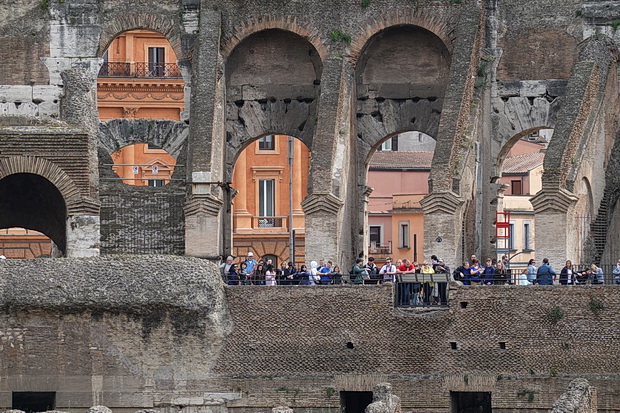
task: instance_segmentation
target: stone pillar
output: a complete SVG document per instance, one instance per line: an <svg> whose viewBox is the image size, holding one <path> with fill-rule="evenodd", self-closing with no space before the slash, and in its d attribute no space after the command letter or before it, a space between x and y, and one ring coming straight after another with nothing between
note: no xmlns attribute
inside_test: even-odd
<svg viewBox="0 0 620 413"><path fill-rule="evenodd" d="M231 223L223 220L224 214L230 211L230 184L223 182L224 148L225 139L224 124L224 80L222 76L222 59L220 55L221 16L219 12L203 7L200 12L199 34L196 40L192 68L192 77L188 163L188 179L191 183L190 192L185 206L186 226L185 234L186 255L212 258L230 253L230 236L224 238L224 234L230 231Z"/></svg>
<svg viewBox="0 0 620 413"><path fill-rule="evenodd" d="M305 226L306 238L305 242L306 262L313 260L317 261L320 259L336 259L339 246L339 235L341 232L341 226L338 218L342 207L342 201L331 194L327 193L315 193L310 195L303 201L302 205L305 215Z"/></svg>
<svg viewBox="0 0 620 413"><path fill-rule="evenodd" d="M434 254L444 259L451 268L457 268L463 255L462 248L462 226L464 207L465 203L463 199L457 196L452 192L433 192L422 199L421 203L424 211L424 260L430 261L430 256Z"/></svg>
<svg viewBox="0 0 620 413"><path fill-rule="evenodd" d="M325 60L322 77L316 129L312 147L313 160L310 173L311 193L302 204L305 214L306 239L305 244L306 260L331 259L346 267L352 261L353 239L353 225L357 224L355 214L359 212L354 201L345 203L342 199L354 199L355 176L349 172L354 163L350 161L352 144L352 95L354 91L353 70L346 60L334 54Z"/></svg>
<svg viewBox="0 0 620 413"><path fill-rule="evenodd" d="M551 264L558 274L567 259L573 260L575 263L577 259L576 228L574 217L575 207L579 198L565 189L542 189L537 195L530 200L535 212L535 252L538 263L544 258L549 258Z"/></svg>
<svg viewBox="0 0 620 413"><path fill-rule="evenodd" d="M61 103L61 115L66 122L84 128L88 135L88 164L89 188L88 193L82 193L80 201L70 200L65 200L68 205L68 215L66 226L67 247L66 252L67 257L83 257L99 255L100 237L100 202L98 198L98 158L97 154L98 132L98 118L96 94L96 80L98 65L91 63L75 67L60 72L65 90L65 95Z"/></svg>

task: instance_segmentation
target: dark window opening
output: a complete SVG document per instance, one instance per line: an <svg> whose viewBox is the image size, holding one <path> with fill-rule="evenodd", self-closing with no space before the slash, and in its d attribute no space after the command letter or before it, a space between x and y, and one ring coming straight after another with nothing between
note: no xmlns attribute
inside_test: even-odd
<svg viewBox="0 0 620 413"><path fill-rule="evenodd" d="M366 407L372 403L373 393L369 392L340 391L341 407L343 412L350 413L365 413Z"/></svg>
<svg viewBox="0 0 620 413"><path fill-rule="evenodd" d="M149 179L148 182L148 186L155 187L161 187L165 185L165 181L164 180L156 179Z"/></svg>
<svg viewBox="0 0 620 413"><path fill-rule="evenodd" d="M148 76L153 77L164 77L165 57L165 48L161 47L148 47L148 67L149 69Z"/></svg>
<svg viewBox="0 0 620 413"><path fill-rule="evenodd" d="M460 308L464 309L467 308L468 304L469 303L464 301L459 303L460 304Z"/></svg>
<svg viewBox="0 0 620 413"><path fill-rule="evenodd" d="M500 349L506 349L506 343L504 342L500 342L499 345Z"/></svg>
<svg viewBox="0 0 620 413"><path fill-rule="evenodd" d="M27 413L38 412L43 412L55 409L55 400L56 392L12 392L12 410L21 410Z"/></svg>
<svg viewBox="0 0 620 413"><path fill-rule="evenodd" d="M491 404L491 392L451 392L451 413L468 413L472 412L487 413L492 413Z"/></svg>
<svg viewBox="0 0 620 413"><path fill-rule="evenodd" d="M450 342L451 349L453 350L457 350L457 343L455 342Z"/></svg>
<svg viewBox="0 0 620 413"><path fill-rule="evenodd" d="M522 188L522 184L521 180L511 180L511 195L523 195Z"/></svg>
<svg viewBox="0 0 620 413"><path fill-rule="evenodd" d="M349 349L353 349L354 347L353 343L351 342L347 342L346 347Z"/></svg>
<svg viewBox="0 0 620 413"><path fill-rule="evenodd" d="M268 135L258 140L259 150L275 150L275 136L273 135Z"/></svg>

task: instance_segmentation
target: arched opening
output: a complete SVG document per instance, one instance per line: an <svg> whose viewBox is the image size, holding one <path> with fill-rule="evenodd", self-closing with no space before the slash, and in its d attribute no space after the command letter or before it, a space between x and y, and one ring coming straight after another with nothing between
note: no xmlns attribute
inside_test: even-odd
<svg viewBox="0 0 620 413"><path fill-rule="evenodd" d="M183 161L185 154L183 150L187 133L187 125L179 121L184 117L185 85L174 49L166 37L151 30L136 29L123 32L114 39L103 54L104 63L98 77L98 107L100 119L106 122L100 126L101 234L101 254L184 254L184 226L183 205L185 194Z"/></svg>
<svg viewBox="0 0 620 413"><path fill-rule="evenodd" d="M311 43L295 33L278 29L269 29L252 34L235 47L226 62L226 97L227 101L226 122L227 141L229 153L236 153L247 144L247 139L276 131L283 134L294 136L311 146L316 118L316 101L319 95L322 64L319 54ZM233 168L229 161L228 167Z"/></svg>
<svg viewBox="0 0 620 413"><path fill-rule="evenodd" d="M517 135L502 148L498 162L500 172L497 178L498 188L496 211L496 227L494 239L497 259L504 255L510 257L514 256L510 263L513 274L520 269L526 268L529 260L535 258L535 215L530 199L542 189L542 182L543 166L546 149L553 133L553 129L539 128L525 131Z"/></svg>
<svg viewBox="0 0 620 413"><path fill-rule="evenodd" d="M27 173L15 173L0 180L0 234L0 248L4 249L4 256L15 258L33 258L38 256L51 254L50 238L62 253L66 253L66 230L67 210L64 198L57 188L48 180L38 175ZM22 245L18 248L7 248L5 242L10 240L17 235ZM41 244L37 246L31 245L26 249L25 242Z"/></svg>
<svg viewBox="0 0 620 413"><path fill-rule="evenodd" d="M180 121L184 105L184 82L177 61L177 57L169 41L163 35L147 30L131 30L121 34L113 40L103 55L104 62L98 76L98 110L100 119L105 122L114 119L139 119ZM125 132L131 136L123 141L132 141L145 142L140 144L125 146L112 155L115 166L113 169L126 184L137 185L161 186L168 182L174 168L176 160L153 143L147 141L147 136L138 136L144 132L141 124L128 122ZM148 129L152 128L155 122L150 121L146 124Z"/></svg>
<svg viewBox="0 0 620 413"><path fill-rule="evenodd" d="M233 255L240 257L246 257L250 251L256 257L272 256L274 262L292 261L303 264L305 257L304 243L305 229L304 216L301 203L308 193L308 174L310 162L310 149L298 139L285 135L265 135L252 141L237 157L234 168L232 186L237 192L234 198L232 211ZM289 248L291 234L293 238L293 250Z"/></svg>
<svg viewBox="0 0 620 413"><path fill-rule="evenodd" d="M412 262L420 262L424 261L424 217L420 201L428 192L428 182L435 146L435 139L422 132L417 131L402 133L387 137L379 144L367 165L367 185L373 189L369 197L367 235L368 249L366 253L381 265L389 255L399 260L406 258Z"/></svg>

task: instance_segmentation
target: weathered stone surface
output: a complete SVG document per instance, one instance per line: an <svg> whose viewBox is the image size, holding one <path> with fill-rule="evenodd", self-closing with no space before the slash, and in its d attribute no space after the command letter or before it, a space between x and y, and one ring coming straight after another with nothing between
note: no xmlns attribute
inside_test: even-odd
<svg viewBox="0 0 620 413"><path fill-rule="evenodd" d="M553 406L552 413L594 413L597 411L596 392L585 379L575 379L570 384L566 391L558 399Z"/></svg>

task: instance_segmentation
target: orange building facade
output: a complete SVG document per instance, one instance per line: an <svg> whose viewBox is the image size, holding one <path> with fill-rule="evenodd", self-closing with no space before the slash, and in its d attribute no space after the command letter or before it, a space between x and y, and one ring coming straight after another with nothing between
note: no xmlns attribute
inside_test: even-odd
<svg viewBox="0 0 620 413"><path fill-rule="evenodd" d="M233 254L244 258L250 250L255 256L271 258L276 264L284 260L291 261L291 252L289 248L289 229L293 229L295 236L295 262L303 264L305 252L304 247L305 224L301 203L307 195L308 173L310 162L310 152L302 142L293 137L293 165L289 167L288 137L284 135L269 135L252 142L239 156L235 164L232 185L238 192L233 201ZM292 178L292 206L290 203L290 191L289 184ZM292 207L292 223L290 217Z"/></svg>
<svg viewBox="0 0 620 413"><path fill-rule="evenodd" d="M180 120L184 105L184 84L174 51L166 38L156 33L144 30L134 30L123 33L113 41L104 55L104 61L97 80L97 91L99 115L101 122L118 118L136 118Z"/></svg>

